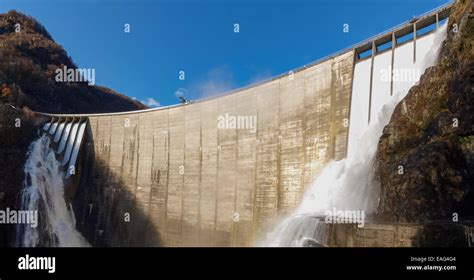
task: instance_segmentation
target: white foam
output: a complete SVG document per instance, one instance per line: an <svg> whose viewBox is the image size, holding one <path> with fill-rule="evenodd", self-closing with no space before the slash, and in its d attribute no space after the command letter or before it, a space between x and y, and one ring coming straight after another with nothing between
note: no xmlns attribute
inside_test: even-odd
<svg viewBox="0 0 474 280"><path fill-rule="evenodd" d="M71 208L67 206L64 197L64 173L59 162L56 158L55 152L50 147L50 138L44 135L30 145L26 162L24 168L25 178L21 196L21 207L25 210L38 210L39 227L32 227L28 225L18 225L15 245L21 247L32 247L48 245L54 247L80 247L89 246L89 244L75 228L75 218Z"/></svg>
<svg viewBox="0 0 474 280"><path fill-rule="evenodd" d="M342 211L364 211L366 215L374 212L378 206L379 196L379 185L374 179L374 163L379 139L385 126L389 121L395 106L405 97L409 90L419 80L401 81L394 81L394 94L390 96L388 82L381 79L379 74L373 76L373 109L370 124L368 122L368 100L370 80L370 59L356 64L353 83L348 150L348 157L342 160L329 162L322 170L308 189L304 196L300 205L290 217L284 219L263 241L263 246L303 246L305 240L314 240L320 243L325 244L326 240L324 223L314 218L324 216L326 212L335 209ZM445 24L434 33L417 40L417 62L413 63L413 43L406 44L396 49L395 54L395 69L399 68L417 70L422 74L426 68L435 64L440 46L446 35ZM391 64L391 55L386 53L375 58L374 62L376 71Z"/></svg>

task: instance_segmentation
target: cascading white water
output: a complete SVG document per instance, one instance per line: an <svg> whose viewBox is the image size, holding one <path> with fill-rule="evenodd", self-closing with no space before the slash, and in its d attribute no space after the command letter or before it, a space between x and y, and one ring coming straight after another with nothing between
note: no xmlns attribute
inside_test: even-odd
<svg viewBox="0 0 474 280"><path fill-rule="evenodd" d="M64 198L64 172L53 150L50 146L50 138L44 135L30 145L27 155L27 160L24 167L25 178L23 184L23 188L21 192L21 210L38 210L38 227L33 227L26 225L18 225L16 233L15 246L22 247L77 247L90 246L87 242L75 228L75 220L71 205L68 206Z"/></svg>
<svg viewBox="0 0 474 280"><path fill-rule="evenodd" d="M379 200L379 185L374 179L374 164L378 142L384 128L388 123L395 107L406 95L411 87L418 82L420 78L409 80L394 80L394 93L391 97L389 93L380 92L383 88L390 89L385 84L387 80L373 79L373 94L383 94L385 99L378 97L373 105L371 123L367 122L368 107L365 100L356 99L368 96L368 83L370 71L366 71L366 64L370 61L366 61L356 66L352 95L351 114L348 150L348 157L342 160L330 162L325 166L306 192L300 205L292 215L286 218L276 227L274 231L268 234L263 242L262 246L318 246L326 244L325 218L329 215L335 216L333 211L358 211L369 215L375 211ZM422 74L427 67L433 66L436 62L441 44L446 35L446 25L442 25L434 34L429 35L417 42L417 61L413 63L413 42L397 48L395 55L395 70L410 69Z"/></svg>

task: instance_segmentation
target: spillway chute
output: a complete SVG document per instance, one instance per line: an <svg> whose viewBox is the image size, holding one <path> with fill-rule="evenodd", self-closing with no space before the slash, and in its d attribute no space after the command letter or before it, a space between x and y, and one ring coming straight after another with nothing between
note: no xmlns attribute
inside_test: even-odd
<svg viewBox="0 0 474 280"><path fill-rule="evenodd" d="M83 141L88 123L88 118L52 118L43 125L42 129L50 138L52 143L55 148L55 153L60 161L60 165L65 168L74 170ZM66 172L66 178L68 178L75 173Z"/></svg>

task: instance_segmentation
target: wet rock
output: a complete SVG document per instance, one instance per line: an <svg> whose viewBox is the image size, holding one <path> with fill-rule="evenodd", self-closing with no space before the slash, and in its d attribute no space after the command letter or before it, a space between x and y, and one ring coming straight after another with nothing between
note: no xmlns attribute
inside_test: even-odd
<svg viewBox="0 0 474 280"><path fill-rule="evenodd" d="M314 239L309 239L309 238L302 241L301 246L304 247L325 247L325 246L316 240Z"/></svg>

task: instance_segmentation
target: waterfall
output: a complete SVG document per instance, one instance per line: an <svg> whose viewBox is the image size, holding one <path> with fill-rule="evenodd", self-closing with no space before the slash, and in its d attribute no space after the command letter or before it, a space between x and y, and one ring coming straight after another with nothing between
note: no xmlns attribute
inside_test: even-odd
<svg viewBox="0 0 474 280"><path fill-rule="evenodd" d="M29 225L18 225L16 231L15 246L20 247L77 247L90 246L87 242L75 228L75 219L71 204L67 206L64 196L64 180L65 174L60 163L56 157L54 150L50 147L50 137L43 135L29 146L26 162L24 166L24 170L25 178L23 184L23 188L20 194L20 206L22 210L29 210L38 211L38 227L32 227Z"/></svg>
<svg viewBox="0 0 474 280"><path fill-rule="evenodd" d="M419 81L419 77L415 80L407 80L393 81L395 91L393 95L376 90L384 88L390 89L385 85L387 81L374 79L373 84L374 94L385 94L385 99L381 101L376 110L372 110L372 117L370 123L367 122L368 105L365 111L360 109L363 104L358 100L353 100L351 106L351 116L349 132L348 153L347 158L337 161L331 161L324 167L312 183L304 195L301 203L291 215L283 219L272 232L268 234L260 245L267 246L319 246L327 244L325 226L329 217L332 222L336 219L343 221L351 217L348 213L363 213L364 217L375 212L379 202L379 184L374 179L374 164L379 140L384 128L388 123L395 107L406 95L411 87ZM398 47L395 54L403 62L398 62L399 68L404 67L422 73L429 67L436 63L440 47L446 35L446 23L432 34L417 42L417 61L413 60L413 42ZM368 91L357 81L368 81L370 73L365 66L356 66L352 93L353 99L359 96L368 96ZM370 64L370 59L360 63Z"/></svg>

